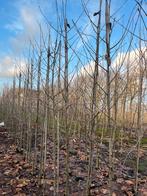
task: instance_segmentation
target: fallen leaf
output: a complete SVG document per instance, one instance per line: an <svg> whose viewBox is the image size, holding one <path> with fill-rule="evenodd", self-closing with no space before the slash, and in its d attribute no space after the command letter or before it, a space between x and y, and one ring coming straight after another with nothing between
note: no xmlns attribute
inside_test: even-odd
<svg viewBox="0 0 147 196"><path fill-rule="evenodd" d="M99 190L102 192L100 193L107 194L109 193L108 189L101 188L103 189Z"/></svg>
<svg viewBox="0 0 147 196"><path fill-rule="evenodd" d="M17 188L20 188L28 185L30 181L31 180L25 179L20 179L17 185Z"/></svg>
<svg viewBox="0 0 147 196"><path fill-rule="evenodd" d="M123 180L124 182L123 178L118 178L117 180L117 184L118 183L122 184Z"/></svg>
<svg viewBox="0 0 147 196"><path fill-rule="evenodd" d="M50 191L54 191L54 187L52 185L50 188Z"/></svg>
<svg viewBox="0 0 147 196"><path fill-rule="evenodd" d="M134 185L134 182L130 180L126 180L125 182L129 185Z"/></svg>

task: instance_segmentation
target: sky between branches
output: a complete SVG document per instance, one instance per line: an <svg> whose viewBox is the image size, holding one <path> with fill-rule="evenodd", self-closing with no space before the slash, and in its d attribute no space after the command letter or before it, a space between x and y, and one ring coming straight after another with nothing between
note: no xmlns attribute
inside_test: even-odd
<svg viewBox="0 0 147 196"><path fill-rule="evenodd" d="M24 67L25 65L28 53L27 52L30 41L38 40L39 36L39 24L41 24L42 31L44 32L44 36L47 36L48 32L48 28L46 24L46 19L54 26L56 27L57 16L56 13L56 7L55 0L10 0L4 1L2 0L0 8L0 89L3 84L9 83L11 84L14 73L14 67L18 64ZM111 41L112 45L114 45L120 37L124 29L121 25L126 26L129 18L131 14L134 21L132 23L132 29L138 16L137 9L137 5L135 0L111 0L111 10L112 22L115 26L112 36ZM87 34L93 34L89 21L86 15L83 11L82 3L78 0L68 0L67 2L66 15L69 23L71 27L73 24L72 20L75 21L79 18L78 22L76 23L78 28L83 31ZM86 5L90 16L93 22L96 24L97 18L93 16L94 12L98 11L98 0L83 0ZM130 37L129 33L124 42L124 45L120 52L124 53L127 49L127 41ZM76 47L77 50L82 51L82 41L77 38ZM59 12L61 14L63 9L62 4L62 0L57 0ZM129 50L131 51L136 49L138 40L135 37L132 45L133 47ZM74 30L69 31L69 37L72 37L76 31ZM104 24L104 2L103 4L102 24ZM92 42L91 38L83 37L86 42ZM74 59L71 63L71 69L77 63ZM103 45L101 48L101 53L104 54L105 50ZM114 23L114 19L119 20L119 25ZM87 59L82 59L84 64L88 64ZM144 10L146 4L144 0L143 5ZM51 36L55 37L55 32L53 32ZM116 57L114 54L113 58L114 62ZM146 16L142 13L143 19ZM135 34L138 35L137 28ZM144 39L146 35L142 35ZM132 30L130 25L129 29ZM54 42L54 38L51 40ZM104 31L104 29L101 30Z"/></svg>

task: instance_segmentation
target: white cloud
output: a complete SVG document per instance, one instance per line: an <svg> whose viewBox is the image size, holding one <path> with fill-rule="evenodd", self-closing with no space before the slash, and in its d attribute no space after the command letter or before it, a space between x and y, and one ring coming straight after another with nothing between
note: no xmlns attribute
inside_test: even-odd
<svg viewBox="0 0 147 196"><path fill-rule="evenodd" d="M26 64L24 60L19 61L19 62L18 64L16 60L13 60L15 59L11 56L8 56L8 55L4 57L0 62L0 77L9 78L13 77L14 75L19 74L20 71L24 72L26 68Z"/></svg>
<svg viewBox="0 0 147 196"><path fill-rule="evenodd" d="M116 70L120 69L122 72L126 70L127 65L129 65L130 69L130 70L134 71L134 68L137 71L139 67L140 64L139 63L140 53L138 48L128 52L119 52L116 56L114 60L112 62L112 69ZM90 61L89 63L85 64L85 66L81 67L80 71L79 69L79 74L85 76L92 75L94 71L94 67L95 65L94 61ZM140 50L142 51L142 55L147 59L147 48L144 47ZM105 61L102 61L101 64L101 66L104 66ZM103 70L102 69L101 67L99 71ZM142 64L145 66L145 63ZM144 59L143 62L145 62Z"/></svg>
<svg viewBox="0 0 147 196"><path fill-rule="evenodd" d="M146 47L142 47L144 48L138 49L138 48L128 52L119 52L116 57L112 63L112 67L113 69L117 69L126 70L128 64L131 69L132 70L136 69L137 72L137 69L135 68L139 68L140 63L139 62L140 58L140 54L144 56L146 60L147 58L147 49ZM141 50L141 54L140 52Z"/></svg>
<svg viewBox="0 0 147 196"><path fill-rule="evenodd" d="M90 74L91 75L92 75L94 71L94 67L95 65L94 61L91 61L91 62L87 64L80 69L79 74L85 76Z"/></svg>

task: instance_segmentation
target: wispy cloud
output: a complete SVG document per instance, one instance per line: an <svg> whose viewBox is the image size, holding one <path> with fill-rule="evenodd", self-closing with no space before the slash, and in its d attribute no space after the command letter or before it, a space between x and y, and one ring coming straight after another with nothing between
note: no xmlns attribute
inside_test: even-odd
<svg viewBox="0 0 147 196"><path fill-rule="evenodd" d="M40 33L40 29L39 24L43 25L42 26L43 32L45 29L45 25L43 17L39 9L39 6L41 6L42 11L43 10L48 6L46 0L44 0L43 6L37 4L38 0L34 1L30 0L31 1L23 1L25 0L20 1L18 0L14 2L14 8L15 15L9 21L9 23L5 24L5 29L7 29L10 33L9 41L10 45L10 54L2 55L1 54L0 63L0 77L10 78L20 71L20 69L24 70L26 64L24 58L21 58L18 63L16 59L20 59L20 56L22 56L22 53L26 47L27 49L31 39L32 43L33 41L38 39ZM19 67L15 65L19 64Z"/></svg>
<svg viewBox="0 0 147 196"><path fill-rule="evenodd" d="M39 4L31 4L27 3L27 4L22 3L21 5L20 3L16 5L16 6L18 13L18 18L14 21L12 21L12 23L6 25L6 27L13 31L18 33L16 35L11 37L10 40L13 50L16 53L22 52L22 51L26 45L27 46L29 41L31 40L32 41L36 40L40 33L39 24L43 24L42 25L43 30L45 28L44 26L43 17L40 12L38 5Z"/></svg>
<svg viewBox="0 0 147 196"><path fill-rule="evenodd" d="M5 25L5 28L11 31L17 33L15 34L22 32L24 29L22 25L19 21L13 21L13 22Z"/></svg>

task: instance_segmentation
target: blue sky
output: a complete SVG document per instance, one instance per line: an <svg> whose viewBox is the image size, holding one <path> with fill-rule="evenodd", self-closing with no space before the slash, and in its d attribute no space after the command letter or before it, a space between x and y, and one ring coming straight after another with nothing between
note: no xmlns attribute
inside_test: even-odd
<svg viewBox="0 0 147 196"><path fill-rule="evenodd" d="M46 25L45 20L40 12L40 8L48 20L53 24L51 25L56 25L56 17L55 0L0 0L1 5L0 8L0 87L1 89L3 84L11 83L14 73L14 69L16 62L19 62L23 67L25 63L24 53L28 48L30 40L38 39L39 32L39 28L38 23L40 23L44 32L47 33ZM137 14L135 12L137 8L135 0L112 0L111 7L111 13L115 19L120 21L119 22L125 26L132 11L134 12L134 23L137 18ZM72 20L76 21L76 20L83 11L82 6L80 0L67 0L67 17L70 24L72 24ZM92 16L94 12L98 10L98 0L89 0L87 7L88 11L94 22L96 22ZM118 40L122 33L123 29L120 25L116 25L112 34L112 46ZM78 22L77 25L80 30L84 29L87 24L88 27L88 19L84 13L83 13ZM82 42L78 40L78 51L82 50ZM59 7L59 12L62 10L61 0L57 0ZM70 38L76 32L75 29L68 33ZM87 34L92 32L91 28L87 27L85 31ZM127 48L128 42L127 44L128 35L123 51ZM136 48L137 42L134 38L134 48ZM146 1L143 1L143 5L146 6ZM101 19L104 23L104 14ZM91 40L88 40L88 42L93 44ZM103 45L101 49L103 51ZM82 1L87 2L87 0ZM138 33L136 30L136 34ZM104 3L103 8L104 10Z"/></svg>

